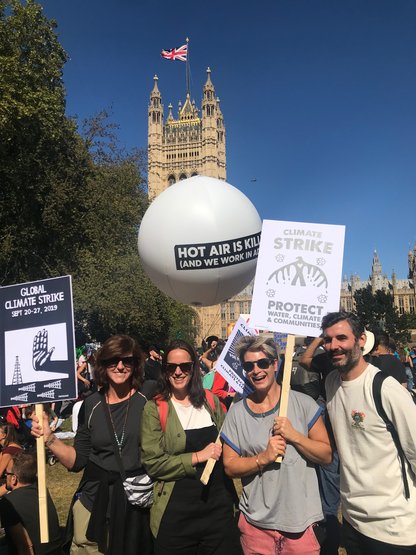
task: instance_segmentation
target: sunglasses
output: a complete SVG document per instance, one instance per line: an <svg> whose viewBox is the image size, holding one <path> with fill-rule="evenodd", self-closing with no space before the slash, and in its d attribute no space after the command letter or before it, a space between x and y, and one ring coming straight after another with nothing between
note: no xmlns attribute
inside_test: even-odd
<svg viewBox="0 0 416 555"><path fill-rule="evenodd" d="M119 362L123 362L122 363L125 368L133 368L133 367L137 362L137 358L133 356L128 356L126 357L115 357L108 359L104 361L104 364L106 368L114 368L118 366Z"/></svg>
<svg viewBox="0 0 416 555"><path fill-rule="evenodd" d="M253 362L249 361L247 361L243 362L242 365L243 369L248 373L253 372L254 368L256 364L259 369L265 370L269 368L274 362L275 360L273 359L263 358Z"/></svg>
<svg viewBox="0 0 416 555"><path fill-rule="evenodd" d="M13 476L16 474L12 472L7 472L6 470L5 475L9 476Z"/></svg>
<svg viewBox="0 0 416 555"><path fill-rule="evenodd" d="M166 366L166 371L171 374L175 372L177 367L179 367L182 372L185 373L189 373L192 371L194 363L192 361L190 362L184 362L176 364L177 363L167 363Z"/></svg>

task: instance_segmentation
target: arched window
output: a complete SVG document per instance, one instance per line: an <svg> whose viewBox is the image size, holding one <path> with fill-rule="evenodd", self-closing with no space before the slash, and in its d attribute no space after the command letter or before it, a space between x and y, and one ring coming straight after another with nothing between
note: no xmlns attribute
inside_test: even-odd
<svg viewBox="0 0 416 555"><path fill-rule="evenodd" d="M192 178L194 176L196 176L199 174L197 172L193 172L192 174Z"/></svg>
<svg viewBox="0 0 416 555"><path fill-rule="evenodd" d="M176 180L174 175L170 175L168 178L168 184L169 186L173 185L176 181Z"/></svg>
<svg viewBox="0 0 416 555"><path fill-rule="evenodd" d="M188 178L187 177L186 174L182 173L179 178L179 180L183 180Z"/></svg>

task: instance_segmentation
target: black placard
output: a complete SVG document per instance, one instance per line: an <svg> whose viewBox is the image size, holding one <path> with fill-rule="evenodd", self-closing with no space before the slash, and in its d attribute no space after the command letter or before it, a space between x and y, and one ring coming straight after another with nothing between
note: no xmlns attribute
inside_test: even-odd
<svg viewBox="0 0 416 555"><path fill-rule="evenodd" d="M1 312L0 333L0 407L30 403L50 402L67 399L77 398L73 306L71 276L54 278L4 287L0 288L0 308Z"/></svg>

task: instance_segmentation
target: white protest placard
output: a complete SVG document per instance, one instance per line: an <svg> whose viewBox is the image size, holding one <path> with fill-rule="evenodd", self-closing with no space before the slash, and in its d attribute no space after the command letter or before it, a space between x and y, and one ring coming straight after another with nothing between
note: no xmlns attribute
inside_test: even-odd
<svg viewBox="0 0 416 555"><path fill-rule="evenodd" d="M241 316L236 323L216 363L215 368L235 391L245 396L251 392L252 388L247 380L239 359L236 355L235 346L241 337L246 336L253 336L258 334L253 329L248 326L244 319Z"/></svg>
<svg viewBox="0 0 416 555"><path fill-rule="evenodd" d="M26 403L33 404L77 398L76 378L74 326L71 276L65 276L9 286L0 287L0 407Z"/></svg>
<svg viewBox="0 0 416 555"><path fill-rule="evenodd" d="M254 286L250 320L250 325L257 328L291 334L317 337L321 334L320 327L323 316L328 312L339 310L345 226L311 223L264 220L263 225Z"/></svg>

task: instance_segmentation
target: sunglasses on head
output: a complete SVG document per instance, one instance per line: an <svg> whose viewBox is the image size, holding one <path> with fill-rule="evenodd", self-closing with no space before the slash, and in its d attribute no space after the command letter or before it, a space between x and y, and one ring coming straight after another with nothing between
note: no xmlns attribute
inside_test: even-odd
<svg viewBox="0 0 416 555"><path fill-rule="evenodd" d="M133 368L134 364L137 362L137 358L133 356L129 356L125 357L113 357L104 361L104 364L106 368L114 368L118 366L119 362L123 362L122 363L125 368Z"/></svg>
<svg viewBox="0 0 416 555"><path fill-rule="evenodd" d="M173 373L175 372L177 367L179 367L182 372L185 373L189 373L192 371L194 363L192 361L190 362L184 362L176 364L177 363L167 363L166 366L166 371L169 373Z"/></svg>
<svg viewBox="0 0 416 555"><path fill-rule="evenodd" d="M243 369L248 373L253 371L256 364L259 369L265 370L269 368L274 362L274 359L263 358L253 362L249 361L247 361L243 362L242 365Z"/></svg>

